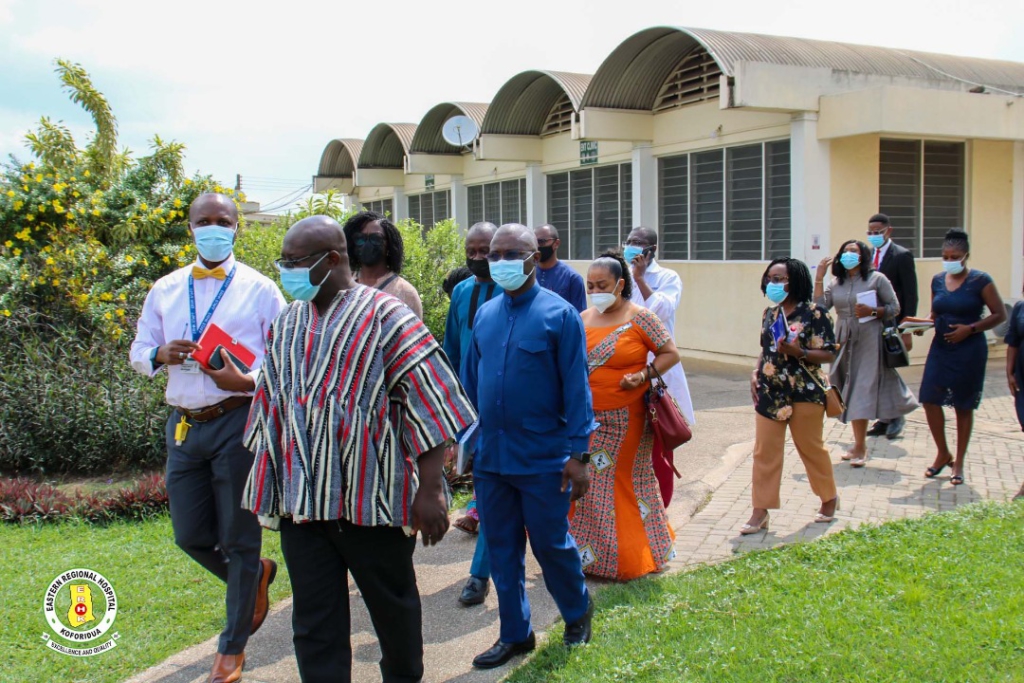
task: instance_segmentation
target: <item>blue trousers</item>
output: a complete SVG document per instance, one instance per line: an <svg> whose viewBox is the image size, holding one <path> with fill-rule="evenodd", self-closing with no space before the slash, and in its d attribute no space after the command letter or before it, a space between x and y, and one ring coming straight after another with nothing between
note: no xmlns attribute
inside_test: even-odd
<svg viewBox="0 0 1024 683"><path fill-rule="evenodd" d="M533 552L541 567L545 583L566 624L576 622L585 615L589 600L576 543L568 531L569 492L561 492L561 473L529 475L501 475L477 471L474 475L482 533L485 537L492 559L492 576L499 602L500 640L506 643L518 643L527 639L532 630L530 607L525 588L525 558L527 531Z"/></svg>
<svg viewBox="0 0 1024 683"><path fill-rule="evenodd" d="M491 575L490 558L487 541L484 535L483 526L481 522L478 526L478 535L476 541L474 553L470 569L470 575L485 581L489 579Z"/></svg>

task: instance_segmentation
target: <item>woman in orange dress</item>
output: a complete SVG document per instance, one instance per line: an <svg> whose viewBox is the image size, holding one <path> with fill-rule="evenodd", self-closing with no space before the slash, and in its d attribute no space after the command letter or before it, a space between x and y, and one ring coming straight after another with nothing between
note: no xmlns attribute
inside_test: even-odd
<svg viewBox="0 0 1024 683"><path fill-rule="evenodd" d="M648 424L644 398L652 373L647 363L648 351L655 353L653 365L662 375L679 361L679 354L666 328L654 313L630 302L632 284L628 268L620 255L608 253L595 260L588 269L587 284L590 307L582 313L587 339L589 375L596 421L601 425L591 438L591 485L586 495L577 501L571 513L571 531L581 554L584 572L594 576L625 581L660 571L672 555L674 535L669 525L652 464L653 434Z"/></svg>

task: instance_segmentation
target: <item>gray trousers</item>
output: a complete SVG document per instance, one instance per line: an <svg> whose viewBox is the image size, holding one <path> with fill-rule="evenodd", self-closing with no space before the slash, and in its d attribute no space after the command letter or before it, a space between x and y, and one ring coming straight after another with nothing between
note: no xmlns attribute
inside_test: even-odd
<svg viewBox="0 0 1024 683"><path fill-rule="evenodd" d="M208 422L192 424L182 445L175 445L175 426L183 416L176 410L172 411L166 429L168 454L166 480L175 543L198 563L226 583L226 625L220 636L218 650L220 654L239 654L244 650L250 631L254 610L260 563L261 529L254 514L241 508L242 493L255 456L241 444L249 411L238 408Z"/></svg>

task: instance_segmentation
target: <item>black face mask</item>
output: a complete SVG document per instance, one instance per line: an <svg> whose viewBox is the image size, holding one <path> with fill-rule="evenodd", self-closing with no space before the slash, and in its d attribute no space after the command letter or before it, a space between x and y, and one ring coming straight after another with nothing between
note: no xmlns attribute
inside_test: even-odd
<svg viewBox="0 0 1024 683"><path fill-rule="evenodd" d="M555 253L555 249L553 245L546 246L542 246L538 248L539 253L541 262L547 262L553 257Z"/></svg>
<svg viewBox="0 0 1024 683"><path fill-rule="evenodd" d="M485 259L467 259L466 264L469 269L473 274L475 276L482 279L490 279L489 262Z"/></svg>
<svg viewBox="0 0 1024 683"><path fill-rule="evenodd" d="M368 240L359 245L358 254L359 261L361 265L373 267L381 263L385 257L384 248L383 243L371 240Z"/></svg>

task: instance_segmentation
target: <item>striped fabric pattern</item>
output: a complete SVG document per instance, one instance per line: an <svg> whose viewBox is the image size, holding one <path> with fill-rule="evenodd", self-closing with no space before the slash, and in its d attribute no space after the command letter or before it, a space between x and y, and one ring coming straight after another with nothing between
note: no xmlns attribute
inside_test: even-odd
<svg viewBox="0 0 1024 683"><path fill-rule="evenodd" d="M418 486L417 457L450 439L476 419L475 411L435 339L416 315L396 298L374 289L359 285L339 293L322 318L312 304L295 301L276 319L268 335L267 352L245 433L245 444L256 456L243 497L243 506L259 515L264 526L277 529L280 517L288 516L297 521L345 519L362 526L411 526L411 504Z"/></svg>

